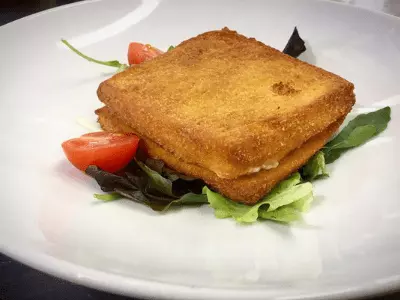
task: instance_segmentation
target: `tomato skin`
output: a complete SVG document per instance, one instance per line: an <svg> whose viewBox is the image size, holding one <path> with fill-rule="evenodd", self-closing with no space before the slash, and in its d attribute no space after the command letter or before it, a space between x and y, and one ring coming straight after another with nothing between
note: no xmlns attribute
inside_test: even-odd
<svg viewBox="0 0 400 300"><path fill-rule="evenodd" d="M128 53L128 59L129 65L138 64L151 59L164 53L164 52L148 44L143 44L135 42L133 42L129 44Z"/></svg>
<svg viewBox="0 0 400 300"><path fill-rule="evenodd" d="M75 167L83 171L85 171L89 165L95 165L101 169L109 172L114 173L124 168L134 157L139 143L139 138L132 134L122 134L103 132L95 132L93 133L85 134L78 138L73 138L62 143L62 147L67 158Z"/></svg>

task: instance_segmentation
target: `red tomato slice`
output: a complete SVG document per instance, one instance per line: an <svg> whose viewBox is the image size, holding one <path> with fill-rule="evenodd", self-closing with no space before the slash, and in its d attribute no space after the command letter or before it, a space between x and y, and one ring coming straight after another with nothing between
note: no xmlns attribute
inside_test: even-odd
<svg viewBox="0 0 400 300"><path fill-rule="evenodd" d="M62 147L67 158L75 167L83 171L90 165L95 165L103 170L114 173L124 168L132 159L135 155L139 142L139 138L134 135L121 134L104 132L95 132L93 133L85 134L78 138L68 140L62 143Z"/></svg>
<svg viewBox="0 0 400 300"><path fill-rule="evenodd" d="M151 59L163 53L164 52L148 44L144 44L133 42L129 44L128 55L128 59L129 65L138 64Z"/></svg>

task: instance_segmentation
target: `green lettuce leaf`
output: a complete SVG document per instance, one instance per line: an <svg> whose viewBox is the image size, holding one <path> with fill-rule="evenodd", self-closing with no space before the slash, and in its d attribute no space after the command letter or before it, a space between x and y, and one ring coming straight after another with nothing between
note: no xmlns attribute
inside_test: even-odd
<svg viewBox="0 0 400 300"><path fill-rule="evenodd" d="M62 43L66 45L68 48L81 57L87 60L88 61L107 66L119 68L117 70L117 72L121 72L122 71L129 67L127 64L123 64L116 60L110 61L101 61L88 56L84 54L74 47L67 41L63 39L62 38Z"/></svg>
<svg viewBox="0 0 400 300"><path fill-rule="evenodd" d="M172 183L169 179L165 178L157 172L153 170L140 161L136 161L139 166L149 177L153 188L162 193L173 197L174 195L172 192Z"/></svg>
<svg viewBox="0 0 400 300"><path fill-rule="evenodd" d="M167 49L167 51L170 51L174 49L175 47L172 45L168 47L170 48Z"/></svg>
<svg viewBox="0 0 400 300"><path fill-rule="evenodd" d="M300 171L302 176L304 180L309 181L315 180L320 178L329 177L329 174L326 168L325 159L324 153L321 151L319 151L304 165Z"/></svg>
<svg viewBox="0 0 400 300"><path fill-rule="evenodd" d="M205 194L201 194L187 193L178 199L164 204L164 203L158 206L156 210L164 212L167 210L172 206L194 205L200 205L208 203L208 200L206 195Z"/></svg>
<svg viewBox="0 0 400 300"><path fill-rule="evenodd" d="M116 189L116 192L111 193L107 194L94 194L95 198L102 201L107 202L124 198L131 200L135 202L143 204L149 207L153 210L159 212L164 212L168 210L171 206L177 206L200 205L208 203L207 196L203 194L188 193L177 199L166 201L163 199L157 199L148 197L148 195L144 195L143 192L135 190L130 190Z"/></svg>
<svg viewBox="0 0 400 300"><path fill-rule="evenodd" d="M208 203L207 196L203 194L188 193L177 199L166 201L163 199L158 200L154 198L149 198L148 195L144 195L142 191L122 190L117 190L117 193L119 193L124 197L131 200L145 205L149 207L153 210L159 212L165 212L173 206L181 206L200 205Z"/></svg>
<svg viewBox="0 0 400 300"><path fill-rule="evenodd" d="M214 208L214 213L217 218L226 218L231 217L241 223L253 223L259 218L269 219L284 222L290 222L298 219L300 212L307 210L312 200L312 186L310 182L301 183L301 177L299 173L295 173L287 179L278 184L267 196L254 205L250 206L234 202L211 190L205 187L203 192L206 193L211 207Z"/></svg>
<svg viewBox="0 0 400 300"><path fill-rule="evenodd" d="M173 182L163 177L158 173L147 166L143 163L135 160L130 164L129 171L119 175L106 172L95 166L90 166L86 169L86 173L95 179L104 192L110 192L107 194L93 194L96 199L106 202L124 198L143 204L156 211L163 212L172 206L193 205L198 205L208 203L207 196L201 193L201 188L198 189L193 185L202 183L190 181L187 185L178 184L181 185L176 189L180 192L175 194L173 190ZM198 193L192 192L198 190Z"/></svg>
<svg viewBox="0 0 400 300"><path fill-rule="evenodd" d="M282 206L273 211L265 211L261 210L259 213L259 218L263 219L267 219L284 223L289 223L302 220L302 213L307 212L310 208L311 204L313 200L312 186L309 186L309 192L302 198L290 204Z"/></svg>
<svg viewBox="0 0 400 300"><path fill-rule="evenodd" d="M291 205L287 205L277 209L274 211L261 211L259 214L259 218L262 219L270 220L279 222L284 223L289 223L302 220L302 215L301 211L300 211L295 208L290 206Z"/></svg>
<svg viewBox="0 0 400 300"><path fill-rule="evenodd" d="M339 158L341 154L352 148L359 146L363 144L386 129L391 117L391 111L390 107L386 107L373 112L359 115L347 124L338 135L325 145L322 151L324 152L325 158L325 163L329 164Z"/></svg>
<svg viewBox="0 0 400 300"><path fill-rule="evenodd" d="M111 201L118 200L122 198L123 198L123 196L116 192L111 192L113 193L103 194L95 194L93 195L95 199L101 200L105 202Z"/></svg>

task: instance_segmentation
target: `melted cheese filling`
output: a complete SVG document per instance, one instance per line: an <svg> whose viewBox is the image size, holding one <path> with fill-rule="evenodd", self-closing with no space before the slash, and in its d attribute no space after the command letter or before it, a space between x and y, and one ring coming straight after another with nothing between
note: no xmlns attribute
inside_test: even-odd
<svg viewBox="0 0 400 300"><path fill-rule="evenodd" d="M265 163L262 165L258 167L249 168L247 172L249 173L247 174L256 173L262 170L269 170L275 168L279 166L279 162L277 161L270 162L272 161Z"/></svg>

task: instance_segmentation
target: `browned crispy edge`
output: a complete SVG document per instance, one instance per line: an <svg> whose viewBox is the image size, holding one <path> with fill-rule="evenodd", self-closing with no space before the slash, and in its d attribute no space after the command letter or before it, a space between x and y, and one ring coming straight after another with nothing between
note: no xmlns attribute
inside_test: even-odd
<svg viewBox="0 0 400 300"><path fill-rule="evenodd" d="M173 155L152 141L144 138L144 142L150 156L162 160L171 168L186 175L202 179L208 184L220 192L234 201L249 204L254 204L263 196L267 193L278 183L300 168L313 155L322 147L339 127L343 120L343 118L330 126L324 131L311 138L299 148L293 151L281 161L280 165L274 169L261 171L254 174L242 176L236 179L220 179L216 174L211 171L195 165L184 162ZM120 121L116 115L111 112L106 106L95 111L99 118L99 123L105 131L125 133L132 133L134 130Z"/></svg>
<svg viewBox="0 0 400 300"><path fill-rule="evenodd" d="M334 88L331 92L285 117L247 125L242 128L235 128L236 132L230 135L238 137L237 139L221 140L214 140L210 143L211 137L203 134L199 131L180 128L171 123L168 127L163 122L164 118L142 114L140 107L135 107L134 99L128 99L125 91L113 87L113 81L128 74L132 74L134 70L128 70L126 74L121 73L104 82L99 86L98 93L99 99L118 113L122 121L131 127L144 138L155 141L174 156L181 160L211 170L221 177L232 179L247 173L250 168L259 166L268 161L279 161L291 151L302 144L306 140L348 114L355 102L354 88L353 84L333 74L295 59L287 57L295 66L300 64L309 69L313 69L323 73L331 79ZM183 47L195 39L205 39L220 38L231 39L238 43L243 42L261 44L270 55L282 55L280 52L253 39L249 39L233 31L227 30L208 32L183 42L176 48ZM259 132L263 138L243 134L247 132ZM273 135L268 134L266 125L273 129ZM160 57L154 61L164 59Z"/></svg>

